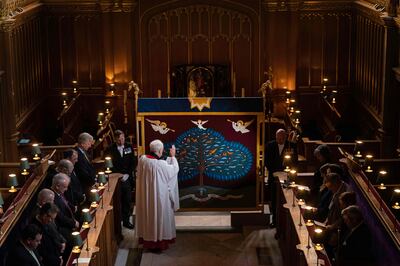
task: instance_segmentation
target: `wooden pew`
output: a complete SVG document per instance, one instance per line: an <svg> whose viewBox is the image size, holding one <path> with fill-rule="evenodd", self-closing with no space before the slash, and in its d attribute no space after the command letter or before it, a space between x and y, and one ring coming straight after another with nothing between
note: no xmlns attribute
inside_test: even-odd
<svg viewBox="0 0 400 266"><path fill-rule="evenodd" d="M333 158L335 161L341 158L342 156L338 149L338 147L352 155L355 146L355 142L324 142L320 140L311 140L305 137L303 137L301 142L304 146L303 150L304 152L304 156L308 162L312 163L316 162L313 154L316 147L322 144L325 144L329 146L333 155ZM375 156L373 157L379 158L381 154L381 140L361 140L363 143L363 147L362 147L364 155L369 153Z"/></svg>
<svg viewBox="0 0 400 266"><path fill-rule="evenodd" d="M94 228L94 219L92 222L92 227L88 230L82 230L89 241L90 251L85 250L86 245L82 247L83 251L80 255L81 257L88 257L92 259L90 265L113 265L115 261L118 247L118 243L122 240L122 236L120 210L120 203L119 178L123 175L117 173L109 175L109 181L102 193L102 199L95 213L96 219L96 228ZM12 198L8 196L9 203L6 204L5 213L1 218L0 229L0 256L3 260L9 249L18 239L20 230L27 224L27 218L30 217L30 211L36 202L35 197L42 183L46 176L48 167L48 157L42 163L34 168L31 175L26 181L24 185L19 189L18 193L14 193ZM71 265L75 257L72 253L67 265ZM12 166L20 167L18 163ZM2 192L6 190L5 187Z"/></svg>
<svg viewBox="0 0 400 266"><path fill-rule="evenodd" d="M331 265L329 260L325 252L315 250L311 242L309 244L309 238L313 228L305 226L304 220L300 213L300 209L296 203L294 207L292 205L294 199L294 195L292 189L282 187L281 182L284 182L287 178L287 174L284 172L277 172L273 174L278 178L279 183L276 183L277 189L277 235L281 252L283 259L284 265L290 266L303 265L321 265L319 260L323 260L325 266ZM312 173L305 175L298 175L302 177L303 184L308 184L311 180ZM302 226L298 226L301 219Z"/></svg>
<svg viewBox="0 0 400 266"><path fill-rule="evenodd" d="M19 221L23 214L23 213L33 197L37 192L46 175L46 172L48 168L48 158L46 158L33 170L31 175L27 179L23 185L18 191L15 195L12 195L12 202L7 202L5 211L2 217L1 216L2 222L0 225L0 250L3 246L3 245L12 231Z"/></svg>
<svg viewBox="0 0 400 266"><path fill-rule="evenodd" d="M74 260L79 259L79 265L114 265L118 249L118 243L122 240L120 210L119 201L120 203L119 178L123 175L116 173L109 175L109 181L103 192L101 201L94 214L95 216L92 222L89 230L81 229L81 235L85 243L84 243L80 254L72 253L71 254L66 264L68 266L73 264ZM86 259L90 259L90 263L82 263ZM89 250L85 249L89 243ZM96 227L93 226L96 222Z"/></svg>

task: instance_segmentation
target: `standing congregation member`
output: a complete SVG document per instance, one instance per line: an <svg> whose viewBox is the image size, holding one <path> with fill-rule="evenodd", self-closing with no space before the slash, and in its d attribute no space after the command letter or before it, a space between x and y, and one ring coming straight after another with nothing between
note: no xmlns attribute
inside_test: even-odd
<svg viewBox="0 0 400 266"><path fill-rule="evenodd" d="M82 188L82 185L77 176L75 172L75 164L77 163L78 159L78 153L76 150L72 149L68 149L63 153L64 157L64 159L66 159L72 163L73 167L72 171L69 175L71 182L70 182L68 190L66 192L66 197L70 202L79 207L82 203L83 204L86 198L84 192Z"/></svg>
<svg viewBox="0 0 400 266"><path fill-rule="evenodd" d="M116 142L111 145L108 150L107 154L112 158L113 166L112 171L116 173L124 174L120 181L121 193L121 207L123 226L129 229L133 229L134 225L130 221L129 219L132 213L131 209L132 201L132 190L134 183L133 173L135 169L136 165L136 161L133 148L130 143L125 142L125 137L124 133L120 130L116 130L114 134Z"/></svg>
<svg viewBox="0 0 400 266"><path fill-rule="evenodd" d="M281 171L284 169L283 162L283 158L286 153L290 153L292 163L296 163L298 158L297 152L297 148L296 143L290 142L287 139L287 135L285 129L278 129L276 132L276 139L271 141L266 145L265 156L265 164L268 170L268 185L270 192L271 210L273 221L270 227L274 227L276 223L276 181L273 175L274 172Z"/></svg>
<svg viewBox="0 0 400 266"><path fill-rule="evenodd" d="M340 205L339 198L341 194L347 191L351 191L351 188L346 183L342 181L340 175L339 175L335 173L330 173L325 176L325 186L331 191L332 195L332 197L328 207L329 209L326 221L326 225L332 225L341 218L341 210Z"/></svg>
<svg viewBox="0 0 400 266"><path fill-rule="evenodd" d="M67 239L67 242L71 237L71 233L79 227L79 222L75 219L73 207L75 207L69 202L68 202L64 195L65 191L67 191L70 181L69 177L63 173L59 173L53 177L53 183L51 188L55 195L54 202L57 206L59 208L59 212L56 218L56 223L58 227L59 232Z"/></svg>
<svg viewBox="0 0 400 266"><path fill-rule="evenodd" d="M174 145L169 151L169 157L165 160L161 159L164 150L163 143L159 140L155 140L150 143L150 154L141 156L138 163L136 185L136 234L144 248L159 251L167 249L169 243L174 243L176 236L175 220L174 213L179 207L178 183L177 176L179 169L178 163L175 157L176 151Z"/></svg>
<svg viewBox="0 0 400 266"><path fill-rule="evenodd" d="M342 210L341 216L348 229L347 233L342 236L340 240L340 244L337 251L337 261L336 265L343 266L371 266L376 265L374 254L373 239L370 231L368 227L365 223L360 209L358 206L352 205Z"/></svg>
<svg viewBox="0 0 400 266"><path fill-rule="evenodd" d="M78 144L75 149L78 154L78 159L75 165L74 170L80 181L86 194L89 195L90 189L95 183L96 177L96 171L94 167L91 162L88 152L92 145L94 140L92 136L88 133L83 133L79 134L78 140Z"/></svg>
<svg viewBox="0 0 400 266"><path fill-rule="evenodd" d="M37 200L37 202L32 211L32 215L30 220L32 220L36 219L36 216L40 213L42 206L49 203L53 204L54 202L55 194L52 190L45 188L38 193ZM54 240L57 244L57 246L63 247L60 249L65 249L66 244L66 240L58 230L55 220L53 220L49 222L47 226L54 232Z"/></svg>
<svg viewBox="0 0 400 266"><path fill-rule="evenodd" d="M59 237L59 232L54 230L54 228L50 225L54 222L57 215L59 211L58 207L53 203L45 203L41 208L39 212L36 216L31 223L37 225L41 229L42 233L42 238L41 243L38 247L37 250L41 257L44 265L48 265L61 266L63 263L62 254L65 248L65 243L60 246L57 240Z"/></svg>
<svg viewBox="0 0 400 266"><path fill-rule="evenodd" d="M39 266L43 265L41 262L41 258L39 254L35 251L41 242L42 237L42 233L39 227L33 224L29 224L22 230L21 234L21 238L11 250L7 255L6 266Z"/></svg>

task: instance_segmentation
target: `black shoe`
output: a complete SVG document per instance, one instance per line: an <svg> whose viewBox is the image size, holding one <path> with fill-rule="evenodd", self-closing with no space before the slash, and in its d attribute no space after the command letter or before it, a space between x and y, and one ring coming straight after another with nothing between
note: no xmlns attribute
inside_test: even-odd
<svg viewBox="0 0 400 266"><path fill-rule="evenodd" d="M269 224L269 228L275 228L276 226L276 224L272 222L272 223Z"/></svg>
<svg viewBox="0 0 400 266"><path fill-rule="evenodd" d="M132 223L128 222L123 222L123 225L125 228L132 229L130 230L134 229L134 225Z"/></svg>

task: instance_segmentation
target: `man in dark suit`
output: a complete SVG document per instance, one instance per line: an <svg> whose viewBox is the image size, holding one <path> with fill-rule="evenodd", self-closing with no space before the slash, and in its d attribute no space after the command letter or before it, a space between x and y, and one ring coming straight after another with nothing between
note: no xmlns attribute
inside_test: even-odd
<svg viewBox="0 0 400 266"><path fill-rule="evenodd" d="M121 207L123 226L129 229L133 229L134 228L133 224L129 221L132 211L131 209L132 201L132 190L134 183L134 173L136 166L136 157L134 153L134 149L130 143L125 142L125 137L124 133L120 130L116 130L114 134L116 142L111 145L106 153L112 158L113 166L112 171L116 173L124 174L120 181L121 193Z"/></svg>
<svg viewBox="0 0 400 266"><path fill-rule="evenodd" d="M91 147L93 143L93 137L89 134L84 132L79 135L78 140L78 144L75 149L78 154L78 159L74 166L74 170L80 181L82 185L84 192L89 196L90 188L95 184L96 176L96 171L94 167L91 162L91 160L89 156L88 151Z"/></svg>
<svg viewBox="0 0 400 266"><path fill-rule="evenodd" d="M297 151L297 147L295 142L291 142L287 140L287 135L285 129L278 129L276 133L276 139L271 141L266 145L265 153L265 164L268 170L268 185L270 193L271 207L271 212L273 220L272 224L269 225L274 228L276 221L276 183L277 181L273 174L275 172L284 170L283 159L285 154L291 155L291 164L297 163L298 158Z"/></svg>
<svg viewBox="0 0 400 266"><path fill-rule="evenodd" d="M63 173L59 173L53 177L53 183L51 188L55 194L54 203L60 210L56 218L56 222L59 231L67 240L71 239L71 234L73 230L79 228L79 222L75 219L74 212L74 206L68 202L64 195L64 193L68 188L70 180L68 176Z"/></svg>
<svg viewBox="0 0 400 266"><path fill-rule="evenodd" d="M31 223L36 225L41 229L42 233L42 240L37 250L41 257L44 265L51 265L58 266L63 264L63 260L61 255L65 248L65 245L59 245L59 243L55 240L60 237L58 232L53 227L49 226L55 219L59 211L58 207L52 203L45 203L41 208L39 212L36 216Z"/></svg>
<svg viewBox="0 0 400 266"><path fill-rule="evenodd" d="M40 243L42 238L42 233L39 227L33 224L29 224L23 229L21 234L21 238L12 249L8 254L6 262L6 266L39 266L43 265L40 257L36 250Z"/></svg>
<svg viewBox="0 0 400 266"><path fill-rule="evenodd" d="M342 218L348 229L348 230L340 239L340 244L338 248L337 255L337 264L342 266L346 265L351 266L355 266L359 265L368 266L375 265L375 260L373 254L373 246L372 237L370 231L368 227L364 222L361 211L358 206L352 205L342 210Z"/></svg>
<svg viewBox="0 0 400 266"><path fill-rule="evenodd" d="M326 225L332 225L336 223L341 217L341 211L339 199L340 195L345 192L350 191L351 191L350 187L344 182L341 179L340 175L339 175L335 173L328 173L325 177L324 183L327 188L331 191L332 195L332 197L328 207L329 209L326 222Z"/></svg>
<svg viewBox="0 0 400 266"><path fill-rule="evenodd" d="M84 202L86 198L83 190L82 185L77 176L74 169L76 163L78 159L78 153L75 149L70 149L64 152L64 158L65 160L61 160L57 168L59 172L63 172L69 176L71 180L67 191L65 192L65 196L69 202L71 202L75 207L78 211L79 208ZM72 165L72 169L70 169L69 165L65 163L62 164L66 159Z"/></svg>

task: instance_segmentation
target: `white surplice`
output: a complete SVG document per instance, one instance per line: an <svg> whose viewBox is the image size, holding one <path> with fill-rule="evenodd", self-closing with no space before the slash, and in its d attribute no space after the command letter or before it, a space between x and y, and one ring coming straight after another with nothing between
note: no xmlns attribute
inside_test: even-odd
<svg viewBox="0 0 400 266"><path fill-rule="evenodd" d="M159 160L147 155L144 155L139 158L137 169L136 188L136 220L135 229L137 238L142 238L146 241L159 241L175 239L176 235L175 220L174 213L179 207L178 181L177 176L179 169L178 163L176 157L168 157L167 160Z"/></svg>

